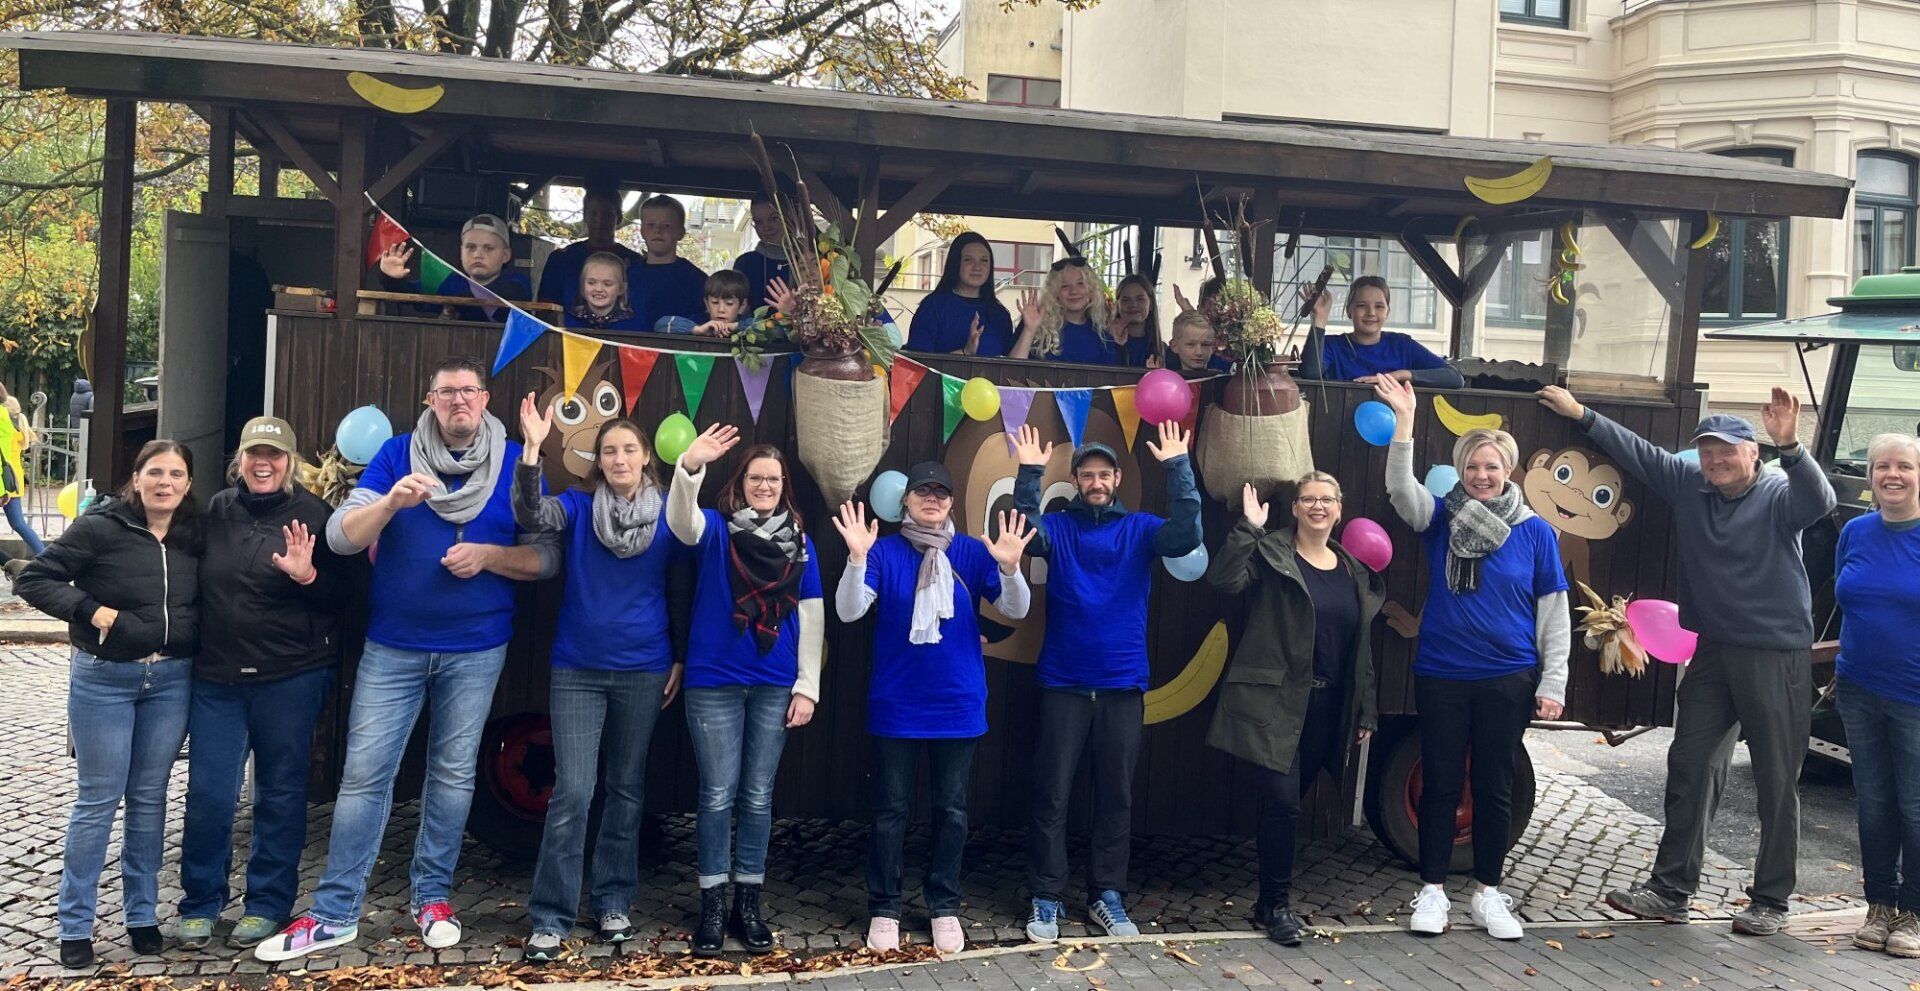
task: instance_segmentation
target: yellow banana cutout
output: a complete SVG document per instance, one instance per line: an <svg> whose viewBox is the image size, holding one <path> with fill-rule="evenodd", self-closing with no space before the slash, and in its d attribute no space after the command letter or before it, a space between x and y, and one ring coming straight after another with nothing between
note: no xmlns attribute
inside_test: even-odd
<svg viewBox="0 0 1920 991"><path fill-rule="evenodd" d="M1480 428L1491 429L1500 429L1504 421L1502 414L1490 413L1474 415L1465 414L1450 404L1444 396L1434 395L1431 400L1436 417L1450 432L1457 436L1463 436L1471 430Z"/></svg>
<svg viewBox="0 0 1920 991"><path fill-rule="evenodd" d="M1522 170L1507 176L1492 178L1465 177L1464 185L1477 198L1490 204L1504 205L1523 201L1535 195L1546 185L1553 171L1553 161L1550 156L1541 158Z"/></svg>
<svg viewBox="0 0 1920 991"><path fill-rule="evenodd" d="M411 88L394 85L362 72L350 72L347 77L350 88L365 101L379 109L396 114L414 114L430 109L441 100L445 93L444 86L437 84L420 88Z"/></svg>

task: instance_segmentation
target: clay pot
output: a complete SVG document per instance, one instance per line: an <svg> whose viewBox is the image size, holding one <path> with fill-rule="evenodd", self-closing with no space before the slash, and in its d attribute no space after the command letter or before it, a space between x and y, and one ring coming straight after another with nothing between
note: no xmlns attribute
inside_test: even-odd
<svg viewBox="0 0 1920 991"><path fill-rule="evenodd" d="M1277 361L1265 365L1261 374L1251 376L1237 371L1229 376L1224 384L1220 407L1223 411L1241 416L1268 416L1289 413L1301 406L1300 390L1290 371L1291 362Z"/></svg>
<svg viewBox="0 0 1920 991"><path fill-rule="evenodd" d="M824 379L854 382L866 381L874 377L872 366L860 352L822 352L806 351L797 372Z"/></svg>

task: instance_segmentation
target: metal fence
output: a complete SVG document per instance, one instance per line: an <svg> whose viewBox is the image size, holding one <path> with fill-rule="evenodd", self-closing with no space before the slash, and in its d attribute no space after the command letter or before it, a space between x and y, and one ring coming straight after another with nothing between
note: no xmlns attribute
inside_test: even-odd
<svg viewBox="0 0 1920 991"><path fill-rule="evenodd" d="M66 484L85 478L87 420L81 418L77 423L66 413L49 414L47 394L36 392L31 395L27 418L37 436L37 441L24 452L23 465L26 477L22 496L27 520L43 539L50 542L64 531L67 521L57 508L57 495Z"/></svg>

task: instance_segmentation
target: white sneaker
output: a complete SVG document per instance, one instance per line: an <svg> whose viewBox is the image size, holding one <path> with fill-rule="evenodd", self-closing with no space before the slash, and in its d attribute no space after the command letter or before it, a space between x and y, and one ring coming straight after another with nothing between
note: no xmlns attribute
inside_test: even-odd
<svg viewBox="0 0 1920 991"><path fill-rule="evenodd" d="M900 929L898 920L874 915L870 920L866 943L868 949L878 952L890 952L900 948Z"/></svg>
<svg viewBox="0 0 1920 991"><path fill-rule="evenodd" d="M1483 928L1494 938L1504 940L1516 940L1523 937L1523 928L1510 912L1514 899L1495 888L1482 887L1471 898L1470 913L1473 923Z"/></svg>
<svg viewBox="0 0 1920 991"><path fill-rule="evenodd" d="M458 944L462 935L462 927L451 905L443 900L423 904L416 916L423 942L428 948L439 949L449 948Z"/></svg>
<svg viewBox="0 0 1920 991"><path fill-rule="evenodd" d="M1413 911L1409 927L1413 933L1425 935L1437 935L1443 933L1450 927L1449 918L1451 903L1444 889L1438 885L1425 885L1410 904Z"/></svg>

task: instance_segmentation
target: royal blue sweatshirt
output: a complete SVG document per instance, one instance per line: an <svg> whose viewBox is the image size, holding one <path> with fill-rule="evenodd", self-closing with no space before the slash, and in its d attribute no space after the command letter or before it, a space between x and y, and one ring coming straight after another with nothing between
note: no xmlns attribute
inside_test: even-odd
<svg viewBox="0 0 1920 991"><path fill-rule="evenodd" d="M1840 678L1882 697L1920 707L1920 521L1888 522L1877 511L1854 519L1841 530L1836 555L1835 595L1843 612L1838 667Z"/></svg>
<svg viewBox="0 0 1920 991"><path fill-rule="evenodd" d="M1014 335L1011 314L997 299L984 295L970 299L951 292L936 292L928 295L920 304L913 317L906 350L947 354L965 347L976 316L984 327L975 355L989 357L1004 357L1010 350Z"/></svg>

